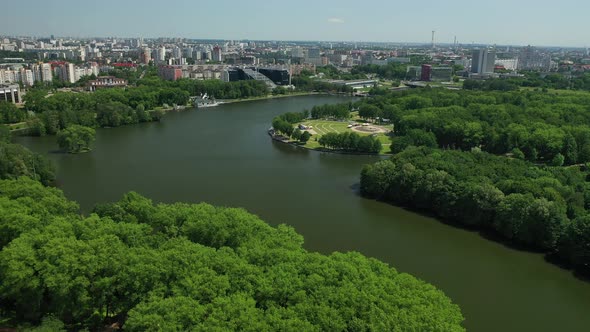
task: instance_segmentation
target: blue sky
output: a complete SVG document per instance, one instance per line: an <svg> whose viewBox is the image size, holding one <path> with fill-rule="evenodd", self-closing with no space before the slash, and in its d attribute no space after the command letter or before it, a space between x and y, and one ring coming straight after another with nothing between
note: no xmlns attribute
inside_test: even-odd
<svg viewBox="0 0 590 332"><path fill-rule="evenodd" d="M51 34L73 36L123 36L208 38L215 39L372 41L411 42L430 42L431 30L436 30L436 41L452 43L455 35L460 43L508 44L517 45L590 46L590 0L564 0L558 1L536 0L497 0L493 1L463 0L415 1L381 0L377 1L365 0L298 0L292 1L274 0L191 0L101 0L97 1L77 0L61 0L50 2L42 0L12 0L2 4L2 14L0 20L0 34L47 36Z"/></svg>

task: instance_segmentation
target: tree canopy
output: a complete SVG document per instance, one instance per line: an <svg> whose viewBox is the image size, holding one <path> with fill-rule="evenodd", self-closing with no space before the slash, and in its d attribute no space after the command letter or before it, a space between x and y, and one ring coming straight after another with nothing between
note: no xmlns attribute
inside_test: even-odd
<svg viewBox="0 0 590 332"><path fill-rule="evenodd" d="M128 193L118 202L97 205L92 214L86 217L79 214L77 204L66 199L58 189L44 187L32 179L20 178L16 180L0 180L0 231L1 235L0 268L0 317L9 324L42 324L41 328L63 330L97 329L115 323L130 331L242 330L247 331L336 331L401 330L462 331L463 318L458 307L436 288L375 260L354 252L326 255L308 252L302 248L303 238L287 225L272 227L243 209L215 207L207 204L156 204L136 193Z"/></svg>
<svg viewBox="0 0 590 332"><path fill-rule="evenodd" d="M361 191L363 195L416 209L429 211L441 218L467 227L492 231L509 242L542 251L573 267L579 273L589 273L590 255L587 249L590 245L590 229L587 222L590 205L590 186L586 180L589 173L587 168L540 167L522 160L496 156L476 150L469 152L410 147L388 160L365 166L361 174Z"/></svg>
<svg viewBox="0 0 590 332"><path fill-rule="evenodd" d="M95 140L95 129L78 125L72 125L58 132L57 138L58 144L60 148L65 150L70 153L78 153L88 151L90 150L91 143Z"/></svg>

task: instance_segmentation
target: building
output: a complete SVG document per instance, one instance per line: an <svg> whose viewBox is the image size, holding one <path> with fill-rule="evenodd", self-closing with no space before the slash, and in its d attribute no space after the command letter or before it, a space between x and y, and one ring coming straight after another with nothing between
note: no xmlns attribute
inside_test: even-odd
<svg viewBox="0 0 590 332"><path fill-rule="evenodd" d="M128 83L126 79L117 78L113 76L101 76L94 80L90 80L87 85L89 91L95 91L98 89L110 88L119 87L126 87Z"/></svg>
<svg viewBox="0 0 590 332"><path fill-rule="evenodd" d="M420 81L430 81L431 79L432 65L424 64L421 67Z"/></svg>
<svg viewBox="0 0 590 332"><path fill-rule="evenodd" d="M276 84L285 86L290 84L290 80L291 78L289 70L284 68L266 68L261 68L255 69L260 73L267 77Z"/></svg>
<svg viewBox="0 0 590 332"><path fill-rule="evenodd" d="M21 68L19 71L20 77L20 81L23 85L28 86L33 86L35 80L34 78L33 71L29 69Z"/></svg>
<svg viewBox="0 0 590 332"><path fill-rule="evenodd" d="M166 52L166 48L163 46L162 46L156 50L156 56L155 61L158 63L163 63L165 62Z"/></svg>
<svg viewBox="0 0 590 332"><path fill-rule="evenodd" d="M6 101L12 103L22 103L22 98L19 85L14 85L0 84L0 101Z"/></svg>
<svg viewBox="0 0 590 332"><path fill-rule="evenodd" d="M173 58L178 59L182 58L182 49L180 47L176 46L172 49L172 54Z"/></svg>
<svg viewBox="0 0 590 332"><path fill-rule="evenodd" d="M149 63L151 60L151 49L147 48L143 48L141 51L140 56L140 62L144 64L149 64Z"/></svg>
<svg viewBox="0 0 590 332"><path fill-rule="evenodd" d="M225 82L232 82L241 80L241 78L240 71L236 68L228 68L227 70L223 71L222 76L222 80Z"/></svg>
<svg viewBox="0 0 590 332"><path fill-rule="evenodd" d="M507 70L512 71L518 70L517 69L519 60L517 59L498 59L494 62L496 66L500 66Z"/></svg>
<svg viewBox="0 0 590 332"><path fill-rule="evenodd" d="M222 50L219 46L215 46L213 49L212 56L212 61L217 62L222 62Z"/></svg>
<svg viewBox="0 0 590 332"><path fill-rule="evenodd" d="M65 81L67 81L71 83L75 83L76 82L75 75L75 68L74 64L70 63L69 63L65 65L65 77L66 77Z"/></svg>
<svg viewBox="0 0 590 332"><path fill-rule="evenodd" d="M322 66L322 60L320 50L319 48L311 48L307 50L307 54L305 60L306 63L312 64L316 66Z"/></svg>
<svg viewBox="0 0 590 332"><path fill-rule="evenodd" d="M543 54L533 47L527 46L522 49L519 55L518 60L518 70L532 70L549 71L551 68L551 57L547 54Z"/></svg>
<svg viewBox="0 0 590 332"><path fill-rule="evenodd" d="M406 80L412 81L416 81L420 79L421 78L421 74L422 68L419 66L408 66L406 70Z"/></svg>
<svg viewBox="0 0 590 332"><path fill-rule="evenodd" d="M496 54L495 56L495 51L487 49L475 49L472 54L472 58L471 73L482 74L490 74L494 72Z"/></svg>
<svg viewBox="0 0 590 332"><path fill-rule="evenodd" d="M452 81L453 71L454 70L450 67L440 66L442 67L435 67L431 68L431 72L430 77L431 81L449 82Z"/></svg>
<svg viewBox="0 0 590 332"><path fill-rule="evenodd" d="M159 77L165 80L175 81L183 77L183 72L182 67L178 66L175 66L163 65L159 67L158 71Z"/></svg>

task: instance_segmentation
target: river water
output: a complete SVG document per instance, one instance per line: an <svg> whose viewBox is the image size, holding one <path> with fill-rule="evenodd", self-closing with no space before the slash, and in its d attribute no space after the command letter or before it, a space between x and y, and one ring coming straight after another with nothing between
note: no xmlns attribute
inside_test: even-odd
<svg viewBox="0 0 590 332"><path fill-rule="evenodd" d="M273 117L284 112L300 111L313 105L349 101L343 97L323 96L308 96L220 105L219 107L168 114L162 122L99 130L93 151L85 154L73 155L58 153L55 137L32 138L22 137L16 141L35 151L47 155L57 166L58 185L70 199L78 201L87 213L95 203L118 200L126 192L134 190L158 202L208 202L217 205L243 207L273 225L284 223L291 225L304 236L306 249L325 253L354 250L387 262L400 271L409 273L438 287L460 305L466 319L464 326L471 331L590 331L590 284L576 279L570 272L545 262L541 255L515 250L485 239L476 233L448 226L433 219L386 204L362 198L356 193L362 164L375 162L380 157L329 154L305 150L271 141L266 132Z"/></svg>

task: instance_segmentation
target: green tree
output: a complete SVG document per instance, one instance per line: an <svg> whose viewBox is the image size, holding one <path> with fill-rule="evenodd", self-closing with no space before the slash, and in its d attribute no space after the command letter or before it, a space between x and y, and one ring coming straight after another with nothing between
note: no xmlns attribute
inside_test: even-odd
<svg viewBox="0 0 590 332"><path fill-rule="evenodd" d="M0 142L10 143L11 137L11 135L9 127L5 125L1 125L0 123Z"/></svg>
<svg viewBox="0 0 590 332"><path fill-rule="evenodd" d="M91 128L78 125L73 125L63 130L58 133L57 138L58 144L61 149L65 150L70 153L78 153L88 151L90 150L90 147L95 138L95 130Z"/></svg>
<svg viewBox="0 0 590 332"><path fill-rule="evenodd" d="M304 131L301 135L300 140L304 144L308 142L311 137L311 135L308 131Z"/></svg>

